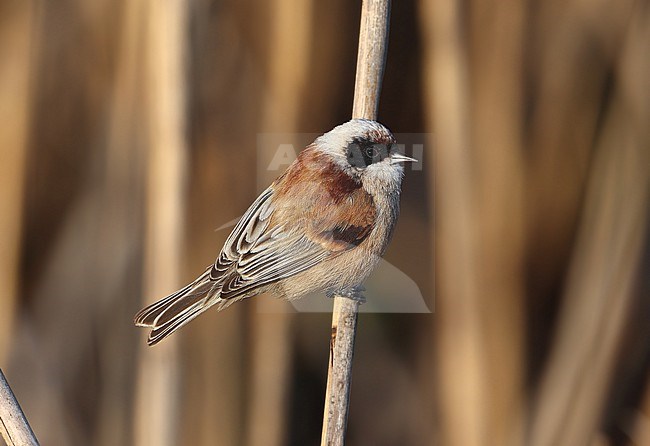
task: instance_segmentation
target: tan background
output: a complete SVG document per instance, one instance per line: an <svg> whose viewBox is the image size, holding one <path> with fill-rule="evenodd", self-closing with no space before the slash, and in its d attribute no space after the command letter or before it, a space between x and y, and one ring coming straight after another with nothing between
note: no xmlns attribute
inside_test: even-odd
<svg viewBox="0 0 650 446"><path fill-rule="evenodd" d="M241 214L260 190L256 177L258 133L320 133L348 119L351 111L360 3L343 0L210 1L206 0L1 0L0 13L0 363L43 445L318 445L329 343L329 314L259 312L254 300L203 316L155 350L144 348L144 332L132 326L132 316L140 307L194 278L216 255L228 231L213 230ZM350 445L650 445L650 324L648 218L650 119L650 9L647 1L402 0L394 3L389 51L379 116L395 133L429 133L421 171L409 171L404 182L401 219L386 259L415 281L434 314L364 314L360 316L348 437Z"/></svg>

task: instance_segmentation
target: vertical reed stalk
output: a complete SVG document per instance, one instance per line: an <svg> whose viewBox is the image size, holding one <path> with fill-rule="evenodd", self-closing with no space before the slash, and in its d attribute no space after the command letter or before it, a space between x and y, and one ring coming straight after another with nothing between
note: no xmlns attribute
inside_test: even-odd
<svg viewBox="0 0 650 446"><path fill-rule="evenodd" d="M245 445L250 446L279 446L287 444L287 389L290 379L292 360L291 325L294 313L287 311L264 311L259 304L251 316L253 331L251 338L252 344L252 364L250 400ZM305 0L298 2L291 0L272 0L271 5L271 28L268 38L270 47L268 85L261 126L266 131L298 132L304 97L307 91L309 71L309 54L312 48L314 15L314 0ZM268 172L269 176L275 176L277 172Z"/></svg>
<svg viewBox="0 0 650 446"><path fill-rule="evenodd" d="M153 0L146 3L146 21L148 27L146 37L146 89L147 157L147 169L145 255L145 269L144 292L147 298L165 295L180 284L180 265L184 217L183 194L186 176L185 117L185 90L184 67L187 4L185 0L174 0L162 3ZM159 347L143 352L139 372L139 393L136 408L136 445L173 445L178 443L177 434L179 425L178 366L178 339L170 339Z"/></svg>
<svg viewBox="0 0 650 446"><path fill-rule="evenodd" d="M4 359L8 353L18 296L18 269L20 254L20 243L22 231L23 198L25 167L29 128L30 80L35 13L33 1L9 1L0 8L0 58L2 65L0 76L0 141L3 157L0 167L0 176L2 183L0 190L0 266L0 346L0 362Z"/></svg>

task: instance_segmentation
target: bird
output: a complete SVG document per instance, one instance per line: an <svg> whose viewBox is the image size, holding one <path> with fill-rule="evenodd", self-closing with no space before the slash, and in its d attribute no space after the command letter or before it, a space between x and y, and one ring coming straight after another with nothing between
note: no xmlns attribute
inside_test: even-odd
<svg viewBox="0 0 650 446"><path fill-rule="evenodd" d="M313 292L325 292L328 296L341 295L352 298L363 299L359 291L385 251L393 233L400 209L400 195L405 163L418 161L403 154L392 133L383 125L373 120L353 119L323 134L302 150L287 170L259 195L234 227L216 260L195 280L177 291L141 310L134 318L135 325L151 329L147 342L149 346L156 344L211 307L221 310L236 302L267 291L290 301Z"/></svg>

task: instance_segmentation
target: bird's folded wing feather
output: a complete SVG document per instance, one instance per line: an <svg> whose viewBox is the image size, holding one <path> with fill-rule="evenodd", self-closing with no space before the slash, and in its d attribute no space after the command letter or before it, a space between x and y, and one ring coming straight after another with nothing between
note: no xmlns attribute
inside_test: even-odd
<svg viewBox="0 0 650 446"><path fill-rule="evenodd" d="M218 298L225 299L243 297L251 291L302 272L325 260L357 246L368 236L375 222L375 209L371 197L360 188L350 192L350 196L335 206L324 206L323 202L331 201L327 190L317 185L303 185L299 201L286 192L279 198L276 190L283 185L276 182L261 194L238 223L227 240L222 251L210 271L210 278L218 283L221 288ZM357 212L361 202L370 210L362 213Z"/></svg>

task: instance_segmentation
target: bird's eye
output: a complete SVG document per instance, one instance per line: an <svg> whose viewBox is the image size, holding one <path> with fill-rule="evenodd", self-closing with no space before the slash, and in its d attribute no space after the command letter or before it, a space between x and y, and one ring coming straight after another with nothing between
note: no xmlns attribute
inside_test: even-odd
<svg viewBox="0 0 650 446"><path fill-rule="evenodd" d="M379 151L373 146L366 148L366 156L369 158L374 160L374 159L378 157L379 153Z"/></svg>

